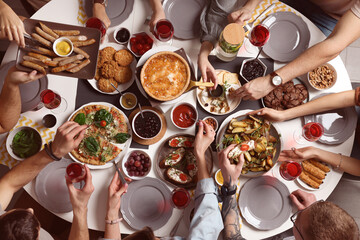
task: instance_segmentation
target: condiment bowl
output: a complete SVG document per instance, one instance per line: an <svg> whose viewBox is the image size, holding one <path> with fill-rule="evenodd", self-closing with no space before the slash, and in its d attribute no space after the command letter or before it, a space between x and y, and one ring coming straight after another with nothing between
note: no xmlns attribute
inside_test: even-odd
<svg viewBox="0 0 360 240"><path fill-rule="evenodd" d="M130 51L137 57L140 57L146 52L152 48L154 44L152 43L154 42L152 38L145 32L139 32L141 33L132 34L129 41L127 46ZM139 43L142 45L143 50L142 52L140 48L139 50L137 44L139 44ZM131 40L134 39L136 40Z"/></svg>
<svg viewBox="0 0 360 240"><path fill-rule="evenodd" d="M220 186L222 186L224 181L221 171L221 169L218 169L215 174L214 176L216 183Z"/></svg>
<svg viewBox="0 0 360 240"><path fill-rule="evenodd" d="M70 55L73 51L73 44L71 40L65 37L61 37L57 39L56 39L53 44L53 50L57 56L58 55L60 57L66 57ZM56 48L56 46L60 43L62 42L67 42L70 46L70 50L67 54L63 55L58 52Z"/></svg>
<svg viewBox="0 0 360 240"><path fill-rule="evenodd" d="M254 79L249 79L245 77L243 73L245 64L251 61L255 60L255 58L249 58L251 59L247 59L243 61L241 66L240 73L239 73L242 78L248 82ZM257 77L261 77L265 76L267 68L267 66L259 59L257 59L257 62L260 63L261 66L263 66L264 71L262 75Z"/></svg>
<svg viewBox="0 0 360 240"><path fill-rule="evenodd" d="M161 130L163 125L162 120L159 114L153 110L149 109L143 109L142 112L145 116L144 115L145 119L142 119L141 111L140 111L133 117L132 124L132 128L135 135L141 139L145 140L149 140L153 139L157 136L158 136ZM134 126L136 125L135 121L137 120L135 119L144 120L146 124L151 124L147 117L146 116L149 112L155 114L152 116L156 116L158 118L160 126L158 127L158 131L156 134L156 135L149 137L141 136L140 133L149 132L150 129L151 131L153 126L154 128L154 125L149 127L149 129L145 130L146 131L142 130L139 131L138 127Z"/></svg>
<svg viewBox="0 0 360 240"><path fill-rule="evenodd" d="M196 109L192 104L188 103L187 103L180 102L173 106L173 107L171 111L171 120L172 122L177 128L182 129L187 129L193 126L194 126L198 119L198 113ZM176 108L180 106L186 106L193 110L195 114L195 116L193 117L189 116L188 115L187 120L191 120L194 122L190 125L185 127L181 127L174 122L178 120L174 119L174 113ZM186 112L185 114L187 114Z"/></svg>
<svg viewBox="0 0 360 240"><path fill-rule="evenodd" d="M135 151L128 152L124 157L122 161L122 170L127 177L134 180L140 180L146 177L149 173L151 169L152 165L150 156L145 152L141 150L133 150ZM138 175L138 176L133 175L129 173L131 172L129 171L134 171L134 173L133 174L137 171L140 173L144 168L146 163L146 159L145 158L146 158L150 159L148 161L149 166L147 170L148 171L145 171L143 176ZM142 170L140 170L134 165L136 160L134 156L134 153L138 155L141 159L141 155L145 155L143 159L138 160L141 162ZM131 157L132 159L133 157L134 162L131 166L129 161ZM130 169L132 166L134 170L132 170L128 171L129 166L130 164Z"/></svg>
<svg viewBox="0 0 360 240"><path fill-rule="evenodd" d="M326 73L322 70L320 70L319 74L322 76L316 76L316 79L312 77L310 73L314 71L315 69L314 70L307 73L307 78L309 83L314 89L318 90L322 90L329 89L334 86L337 80L337 73L335 69L331 64L327 63L320 65L320 68L324 68L322 67L327 66L333 73L333 80L330 80L330 76L325 76L329 74L327 73ZM315 81L318 79L319 82ZM325 82L325 83L323 82L324 80ZM321 78L323 77L324 79Z"/></svg>
<svg viewBox="0 0 360 240"><path fill-rule="evenodd" d="M34 128L26 126L22 126L24 127L19 127L10 131L8 136L6 140L6 148L11 157L19 161L21 161L25 159L20 157L15 154L13 149L12 147L12 143L14 138L17 133L23 130L29 129L33 131L37 134L41 141L40 144L40 146L37 152L39 152L41 149L43 142L41 136L41 134Z"/></svg>
<svg viewBox="0 0 360 240"><path fill-rule="evenodd" d="M119 100L120 102L121 107L127 110L131 110L134 109L137 104L138 101L136 96L135 94L130 92L125 92L127 93L123 93ZM124 98L126 98L126 95L130 95L134 97L135 98L135 102L133 106L131 107L126 107L123 103Z"/></svg>
<svg viewBox="0 0 360 240"><path fill-rule="evenodd" d="M215 126L211 126L214 127L214 131L217 131L218 129L218 122L214 117L210 116L206 117L202 120L204 121L208 124L211 125L213 124L209 124L208 121L213 121L214 125Z"/></svg>
<svg viewBox="0 0 360 240"><path fill-rule="evenodd" d="M130 38L130 31L126 28L122 27L118 27L120 28L115 29L114 34L113 36L115 41L119 44L127 44ZM121 37L125 37L124 41L119 41L121 40L117 38L118 33L122 31L124 34L125 35Z"/></svg>

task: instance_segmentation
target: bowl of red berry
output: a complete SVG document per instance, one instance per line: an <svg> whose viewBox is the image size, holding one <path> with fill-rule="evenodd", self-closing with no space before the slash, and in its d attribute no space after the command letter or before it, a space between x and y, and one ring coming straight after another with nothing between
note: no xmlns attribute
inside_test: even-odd
<svg viewBox="0 0 360 240"><path fill-rule="evenodd" d="M139 180L144 178L147 176L151 169L151 160L149 156L146 152L139 150L133 150L135 151L128 152L123 159L122 164L122 169L126 176L134 180Z"/></svg>
<svg viewBox="0 0 360 240"><path fill-rule="evenodd" d="M128 49L130 49L133 54L137 57L141 57L144 53L151 49L153 45L153 40L147 33L143 32L139 33L137 33L132 35L129 42L128 43Z"/></svg>

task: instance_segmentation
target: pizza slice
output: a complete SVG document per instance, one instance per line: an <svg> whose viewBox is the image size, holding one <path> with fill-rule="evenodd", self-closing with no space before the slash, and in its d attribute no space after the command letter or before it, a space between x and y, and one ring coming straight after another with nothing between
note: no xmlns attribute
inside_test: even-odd
<svg viewBox="0 0 360 240"><path fill-rule="evenodd" d="M115 143L120 143L120 144L124 143L130 138L130 134L128 134L129 131L126 123L126 119L124 115L117 109L113 106L110 111L113 117L113 121L109 126L106 135L108 140Z"/></svg>

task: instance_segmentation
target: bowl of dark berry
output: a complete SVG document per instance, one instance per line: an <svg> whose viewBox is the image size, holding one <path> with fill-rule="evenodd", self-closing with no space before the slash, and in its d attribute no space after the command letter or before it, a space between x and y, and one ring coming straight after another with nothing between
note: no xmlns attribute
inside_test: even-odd
<svg viewBox="0 0 360 240"><path fill-rule="evenodd" d="M241 77L245 79L248 82L256 78L265 76L265 75L267 68L265 64L260 60L255 58L251 58L251 59L244 60L241 67L240 72Z"/></svg>
<svg viewBox="0 0 360 240"><path fill-rule="evenodd" d="M153 139L160 133L162 126L162 122L161 118L158 113L157 114L154 110L148 109L142 109L144 110L138 112L134 117L132 121L132 127L134 132L136 136L144 140L149 140Z"/></svg>
<svg viewBox="0 0 360 240"><path fill-rule="evenodd" d="M117 29L114 32L114 38L117 43L122 44L127 44L130 38L130 33L128 29L126 28L121 27Z"/></svg>
<svg viewBox="0 0 360 240"><path fill-rule="evenodd" d="M151 160L149 156L146 152L139 150L133 150L135 151L128 152L123 159L122 164L122 169L126 176L134 180L139 180L144 178L147 176L151 169Z"/></svg>

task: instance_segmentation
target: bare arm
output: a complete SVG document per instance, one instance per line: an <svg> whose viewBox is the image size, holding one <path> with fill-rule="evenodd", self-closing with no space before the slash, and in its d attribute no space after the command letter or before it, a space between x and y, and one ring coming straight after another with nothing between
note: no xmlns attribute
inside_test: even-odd
<svg viewBox="0 0 360 240"><path fill-rule="evenodd" d="M241 8L235 11L228 15L228 20L230 23L233 22L243 25L245 21L249 20L251 18L252 14L257 6L262 0L248 0Z"/></svg>
<svg viewBox="0 0 360 240"><path fill-rule="evenodd" d="M198 57L198 65L201 72L201 76L202 76L204 82L208 82L210 81L214 83L214 88L216 88L217 84L217 78L215 70L211 64L208 59L208 57L213 48L214 47L212 43L208 41L204 41L201 45L200 51Z"/></svg>
<svg viewBox="0 0 360 240"><path fill-rule="evenodd" d="M165 13L162 6L161 1L162 0L149 0L151 7L152 11L153 11L150 22L149 23L150 31L153 32L154 27L157 21L161 20L166 18Z"/></svg>
<svg viewBox="0 0 360 240"><path fill-rule="evenodd" d="M74 217L73 215L73 220L68 240L89 240L89 231L87 225L87 213L88 209L86 208L82 208L84 209L77 209L73 211Z"/></svg>

